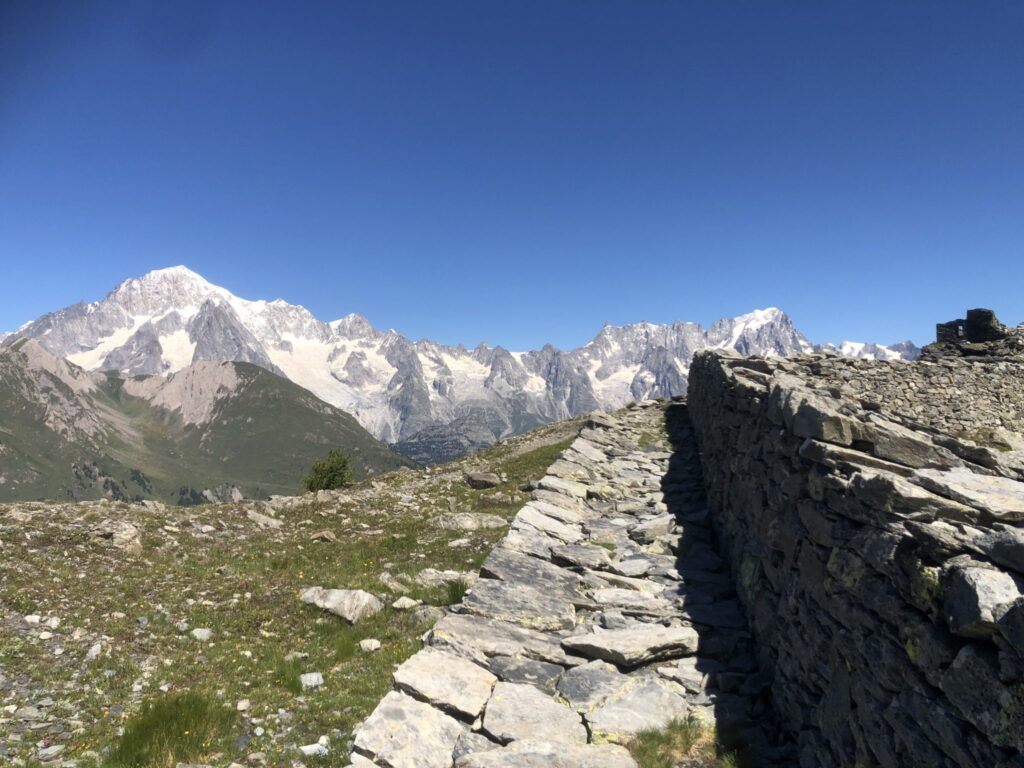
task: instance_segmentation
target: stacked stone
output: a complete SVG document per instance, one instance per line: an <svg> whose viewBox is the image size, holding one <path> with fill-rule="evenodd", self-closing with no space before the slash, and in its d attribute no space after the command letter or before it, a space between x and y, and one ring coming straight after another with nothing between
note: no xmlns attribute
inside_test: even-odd
<svg viewBox="0 0 1024 768"><path fill-rule="evenodd" d="M481 569L480 577L462 603L438 622L426 638L426 647L396 670L393 689L355 733L352 766L494 768L520 766L623 768L636 765L622 743L640 730L664 727L671 719L695 716L737 732L762 765L786 764L790 753L777 745L765 675L759 675L731 578L714 548L693 434L685 420L673 419L674 452L640 449L640 443L664 437L664 404L644 403L614 415L593 415L577 440L555 462Z"/></svg>
<svg viewBox="0 0 1024 768"><path fill-rule="evenodd" d="M732 566L762 668L771 675L773 701L781 720L798 741L800 766L1024 766L1024 509L1024 453L1011 447L995 452L931 429L902 422L813 372L821 359L746 359L702 353L690 370L689 408L700 447L711 512L718 538ZM903 379L919 374L918 367L875 364L875 391L903 386L903 381L883 381L881 370Z"/></svg>
<svg viewBox="0 0 1024 768"><path fill-rule="evenodd" d="M974 438L982 442L991 438L991 430L1021 431L1024 427L1024 360L982 362L966 358L944 358L934 362L884 361L855 359L824 355L811 355L790 358L793 373L816 383L819 388L833 390L842 397L858 400L868 409L880 412L905 424L925 426L953 436Z"/></svg>

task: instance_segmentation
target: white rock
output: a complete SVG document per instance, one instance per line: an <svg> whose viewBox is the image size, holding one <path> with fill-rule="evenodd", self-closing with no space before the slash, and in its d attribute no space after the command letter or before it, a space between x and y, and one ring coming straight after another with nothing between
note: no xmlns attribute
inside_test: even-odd
<svg viewBox="0 0 1024 768"><path fill-rule="evenodd" d="M372 652L380 649L381 645L380 640L369 638L360 641L359 644L360 649L365 652Z"/></svg>
<svg viewBox="0 0 1024 768"><path fill-rule="evenodd" d="M249 711L251 707L251 703L249 699L242 699L237 702L236 707L237 712L245 712Z"/></svg>
<svg viewBox="0 0 1024 768"><path fill-rule="evenodd" d="M410 610L420 605L421 601L410 598L406 596L402 596L392 603L392 608L399 610Z"/></svg>
<svg viewBox="0 0 1024 768"><path fill-rule="evenodd" d="M196 628L191 631L191 635L197 640L201 642L209 641L212 638L213 634L212 630L205 628Z"/></svg>
<svg viewBox="0 0 1024 768"><path fill-rule="evenodd" d="M317 672L313 672L311 673L305 673L300 675L300 681L303 690L311 689L319 687L324 684L324 679L321 673Z"/></svg>
<svg viewBox="0 0 1024 768"><path fill-rule="evenodd" d="M382 609L382 603L370 593L360 590L326 589L322 587L311 587L302 592L300 598L304 603L311 604L335 614L352 624L357 623L363 619L376 614Z"/></svg>

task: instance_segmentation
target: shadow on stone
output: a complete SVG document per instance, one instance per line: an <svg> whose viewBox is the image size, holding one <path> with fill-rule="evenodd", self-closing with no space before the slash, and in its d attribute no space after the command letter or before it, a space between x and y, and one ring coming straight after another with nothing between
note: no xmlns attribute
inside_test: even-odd
<svg viewBox="0 0 1024 768"><path fill-rule="evenodd" d="M770 695L770 676L759 670L747 624L727 561L721 557L709 513L698 448L685 402L674 402L666 409L666 428L673 452L661 486L666 506L681 528L673 547L680 579L675 591L684 613L699 635L697 655L674 662L674 670L659 670L685 687L690 695L691 710L715 724L720 745L739 756L739 765L763 766L795 764L793 747L778 724Z"/></svg>

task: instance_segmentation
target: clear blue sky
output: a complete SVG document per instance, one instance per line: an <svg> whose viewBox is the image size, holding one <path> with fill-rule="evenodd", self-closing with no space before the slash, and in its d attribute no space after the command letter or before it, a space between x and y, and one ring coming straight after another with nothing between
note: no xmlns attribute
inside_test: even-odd
<svg viewBox="0 0 1024 768"><path fill-rule="evenodd" d="M1008 323L1024 321L1024 2L671 2L664 0L500 2L135 2L4 0L0 4L0 330L81 299L98 299L123 278L180 262L242 296L301 302L325 320L357 310L379 326L445 342L577 346L606 322L693 320L701 323L773 304L786 310L812 340L930 341L935 322L959 316L967 306L992 306Z"/></svg>

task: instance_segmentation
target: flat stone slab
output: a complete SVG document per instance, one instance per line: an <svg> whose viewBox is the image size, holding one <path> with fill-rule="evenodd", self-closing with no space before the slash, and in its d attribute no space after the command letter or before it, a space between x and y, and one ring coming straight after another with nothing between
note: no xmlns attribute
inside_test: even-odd
<svg viewBox="0 0 1024 768"><path fill-rule="evenodd" d="M601 705L609 698L621 693L632 684L632 678L623 674L613 665L599 659L566 671L557 682L557 693L580 713L591 711Z"/></svg>
<svg viewBox="0 0 1024 768"><path fill-rule="evenodd" d="M357 623L363 619L374 615L381 610L382 604L375 596L362 590L328 589L321 587L310 587L301 593L300 600L305 603L314 605L339 616L351 624Z"/></svg>
<svg viewBox="0 0 1024 768"><path fill-rule="evenodd" d="M497 677L485 669L466 659L429 646L412 656L395 671L394 680L397 687L439 708L471 721L480 714L489 697Z"/></svg>
<svg viewBox="0 0 1024 768"><path fill-rule="evenodd" d="M556 684L561 675L565 672L565 668L559 665L518 656L498 656L490 658L489 669L502 680L508 682L530 684L554 696L556 689Z"/></svg>
<svg viewBox="0 0 1024 768"><path fill-rule="evenodd" d="M583 534L580 526L566 524L529 506L522 508L513 520L512 529L518 529L524 527L538 531L558 539L561 543L574 544L583 539Z"/></svg>
<svg viewBox="0 0 1024 768"><path fill-rule="evenodd" d="M699 641L698 633L691 627L665 627L658 625L639 624L625 628L593 632L588 634L571 636L562 639L562 647L577 654L606 661L622 666L633 667L654 661L676 658L696 653Z"/></svg>
<svg viewBox="0 0 1024 768"><path fill-rule="evenodd" d="M571 565L592 569L598 569L607 568L611 561L608 550L600 546L583 544L577 545L563 545L552 547L550 551L552 557L557 560L565 562Z"/></svg>
<svg viewBox="0 0 1024 768"><path fill-rule="evenodd" d="M525 657L561 665L572 663L561 646L559 637L509 623L477 616L450 614L442 618L428 634L427 643L433 646L450 648L457 653L485 665L489 657L521 655Z"/></svg>
<svg viewBox="0 0 1024 768"><path fill-rule="evenodd" d="M519 584L523 584L545 591L552 590L567 597L574 595L580 591L583 585L582 579L577 574L546 561L499 546L494 549L481 566L481 575Z"/></svg>
<svg viewBox="0 0 1024 768"><path fill-rule="evenodd" d="M637 614L660 615L672 612L674 606L668 601L655 595L624 588L613 587L591 590L586 594L599 606L603 608L612 608L620 610L626 614Z"/></svg>
<svg viewBox="0 0 1024 768"><path fill-rule="evenodd" d="M587 731L579 714L531 685L502 682L498 682L486 707L483 722L483 730L498 742L507 743L525 739L529 739L561 744L587 744Z"/></svg>
<svg viewBox="0 0 1024 768"><path fill-rule="evenodd" d="M655 679L651 679L627 688L620 695L613 697L600 707L585 716L595 742L623 742L640 731L664 728L671 720L686 717L687 705L684 697L674 690L671 683Z"/></svg>
<svg viewBox="0 0 1024 768"><path fill-rule="evenodd" d="M959 468L946 471L931 469L918 469L912 477L911 481L929 490L958 502L971 506L989 513L995 518L1007 521L1024 521L1024 483L1002 477L978 475L964 468Z"/></svg>
<svg viewBox="0 0 1024 768"><path fill-rule="evenodd" d="M579 482L551 476L546 476L539 481L538 488L581 499L586 498L587 486Z"/></svg>
<svg viewBox="0 0 1024 768"><path fill-rule="evenodd" d="M541 591L528 586L494 579L480 579L465 596L461 608L465 612L516 624L529 628L544 631L570 629L575 626L575 609L573 603L560 596Z"/></svg>
<svg viewBox="0 0 1024 768"><path fill-rule="evenodd" d="M409 768L451 768L455 745L466 727L442 712L401 692L391 691L384 697L370 716L359 728L355 736L354 747L357 752L376 761L382 765Z"/></svg>
<svg viewBox="0 0 1024 768"><path fill-rule="evenodd" d="M637 768L637 764L625 748L615 745L574 745L527 740L515 742L508 746L484 752L476 752L460 758L455 764L455 768Z"/></svg>

